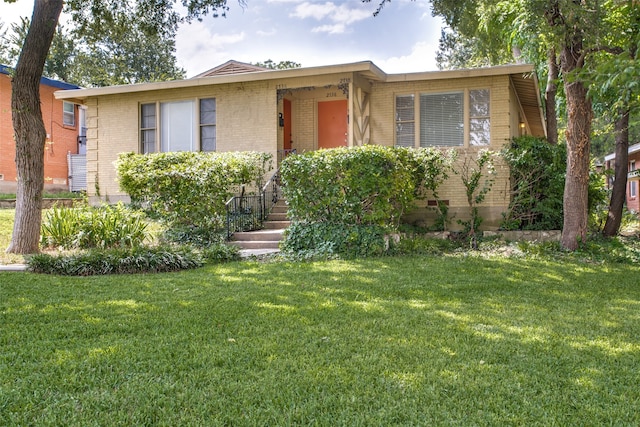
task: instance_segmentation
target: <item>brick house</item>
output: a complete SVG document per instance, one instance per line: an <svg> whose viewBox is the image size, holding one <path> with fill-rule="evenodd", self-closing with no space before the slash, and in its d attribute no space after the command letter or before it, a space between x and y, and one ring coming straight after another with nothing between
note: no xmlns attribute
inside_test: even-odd
<svg viewBox="0 0 640 427"><path fill-rule="evenodd" d="M626 202L628 210L636 213L640 212L640 195L638 194L639 190L640 172L640 143L629 146L628 151L628 171L626 195ZM615 152L605 156L605 169L609 169L614 170L615 164ZM607 183L608 188L612 188L613 182L613 177L610 177Z"/></svg>
<svg viewBox="0 0 640 427"><path fill-rule="evenodd" d="M231 61L190 79L165 82L62 91L56 93L56 98L84 104L87 109L87 188L91 200L108 197L110 201L128 198L119 190L114 162L122 151L140 153L187 150L210 151L260 151L270 153L279 161L290 149L301 152L341 146L372 144L390 146L458 148L463 154L475 155L479 149L499 150L515 136L526 134L545 137L546 130L534 68L530 65L513 65L476 69L400 74L387 74L370 61L339 65L281 70L266 70L247 64ZM509 203L509 172L506 164L498 164L496 180L481 209L486 229L496 227ZM458 219L464 218L467 212L466 197L458 176L453 176L443 186L439 194L449 202L450 211Z"/></svg>
<svg viewBox="0 0 640 427"><path fill-rule="evenodd" d="M40 83L40 94L42 113L47 135L44 154L45 192L57 189L69 190L69 154L75 154L84 149L79 143L84 113L84 109L77 104L69 101L55 99L54 92L61 90L79 89L79 86L43 77ZM12 77L12 69L0 64L0 192L14 193L16 189L15 143L11 109Z"/></svg>

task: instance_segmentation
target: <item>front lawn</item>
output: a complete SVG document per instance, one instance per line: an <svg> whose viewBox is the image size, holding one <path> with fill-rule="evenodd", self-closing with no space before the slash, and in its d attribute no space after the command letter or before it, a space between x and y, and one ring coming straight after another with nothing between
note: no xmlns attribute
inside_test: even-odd
<svg viewBox="0 0 640 427"><path fill-rule="evenodd" d="M173 274L75 278L0 272L0 425L322 425L640 425L640 303L639 268L633 265L561 262L540 258L489 259L477 256L453 255L303 263L237 262Z"/></svg>

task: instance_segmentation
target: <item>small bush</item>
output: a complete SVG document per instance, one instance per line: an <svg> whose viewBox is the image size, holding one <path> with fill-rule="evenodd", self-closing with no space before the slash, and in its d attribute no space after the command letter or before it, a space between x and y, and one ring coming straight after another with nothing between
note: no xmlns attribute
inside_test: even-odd
<svg viewBox="0 0 640 427"><path fill-rule="evenodd" d="M322 223L299 223L294 223L286 230L284 239L281 245L282 251L286 253L301 253L307 258L311 258L316 255L322 258L332 257L333 255L349 258L381 255L385 253L385 229L379 226L371 225L353 225Z"/></svg>
<svg viewBox="0 0 640 427"><path fill-rule="evenodd" d="M115 274L153 273L177 271L196 268L203 265L203 256L190 247L184 246L182 247L157 247L153 248L147 247L119 248L104 250L95 249L70 255L57 255L41 254L35 255L28 260L28 267L31 272L71 276L85 276Z"/></svg>
<svg viewBox="0 0 640 427"><path fill-rule="evenodd" d="M201 250L204 261L208 263L218 263L238 260L240 259L239 248L236 246L226 244L222 242L218 242L220 243L215 243Z"/></svg>
<svg viewBox="0 0 640 427"><path fill-rule="evenodd" d="M95 208L86 206L69 208L63 207L56 207L46 212L43 221L41 233L41 243L43 247L53 248L74 249L129 247L141 245L147 237L146 229L147 225L141 213L130 210L122 203L112 206L106 205Z"/></svg>

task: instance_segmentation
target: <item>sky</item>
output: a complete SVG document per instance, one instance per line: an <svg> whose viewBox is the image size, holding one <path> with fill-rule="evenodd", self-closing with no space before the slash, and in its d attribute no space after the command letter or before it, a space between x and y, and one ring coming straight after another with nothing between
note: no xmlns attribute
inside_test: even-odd
<svg viewBox="0 0 640 427"><path fill-rule="evenodd" d="M275 62L290 61L299 63L304 67L341 64L369 60L388 73L399 73L437 70L435 59L442 21L431 16L430 2L423 0L391 0L376 18L373 14L380 0L363 3L359 0L245 0L244 7L234 0L228 0L229 10L226 17L206 17L202 20L180 26L176 40L176 54L178 65L186 70L188 78L231 60L251 63L262 62L270 59ZM19 0L13 4L0 1L0 20L6 24L17 21L20 16L31 16L33 0Z"/></svg>

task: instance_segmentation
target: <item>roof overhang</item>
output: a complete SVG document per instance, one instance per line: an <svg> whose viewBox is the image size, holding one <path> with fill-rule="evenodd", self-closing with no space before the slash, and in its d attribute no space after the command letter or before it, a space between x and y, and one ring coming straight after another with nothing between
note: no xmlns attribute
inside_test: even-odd
<svg viewBox="0 0 640 427"><path fill-rule="evenodd" d="M54 93L57 99L83 100L92 97L173 89L188 88L214 85L315 77L337 74L353 73L375 82L404 82L433 80L445 80L508 75L521 105L523 114L533 135L546 137L546 129L537 78L532 65L528 64L507 65L472 69L451 70L398 74L387 74L370 61L355 62L357 63L279 70L260 70L231 74L225 74L171 81L59 91Z"/></svg>
<svg viewBox="0 0 640 427"><path fill-rule="evenodd" d="M369 60L355 63L337 65L277 70L266 70L237 74L233 74L160 82L113 86L64 91L55 93L56 99L85 99L91 97L152 91L207 86L212 85L266 81L306 77L315 77L325 75L351 73L357 73L374 81L384 81L387 75Z"/></svg>
<svg viewBox="0 0 640 427"><path fill-rule="evenodd" d="M629 146L628 150L628 154L632 154L640 151L640 143L638 143L630 146ZM609 161L614 160L616 156L615 152L609 154L604 157L605 161Z"/></svg>

